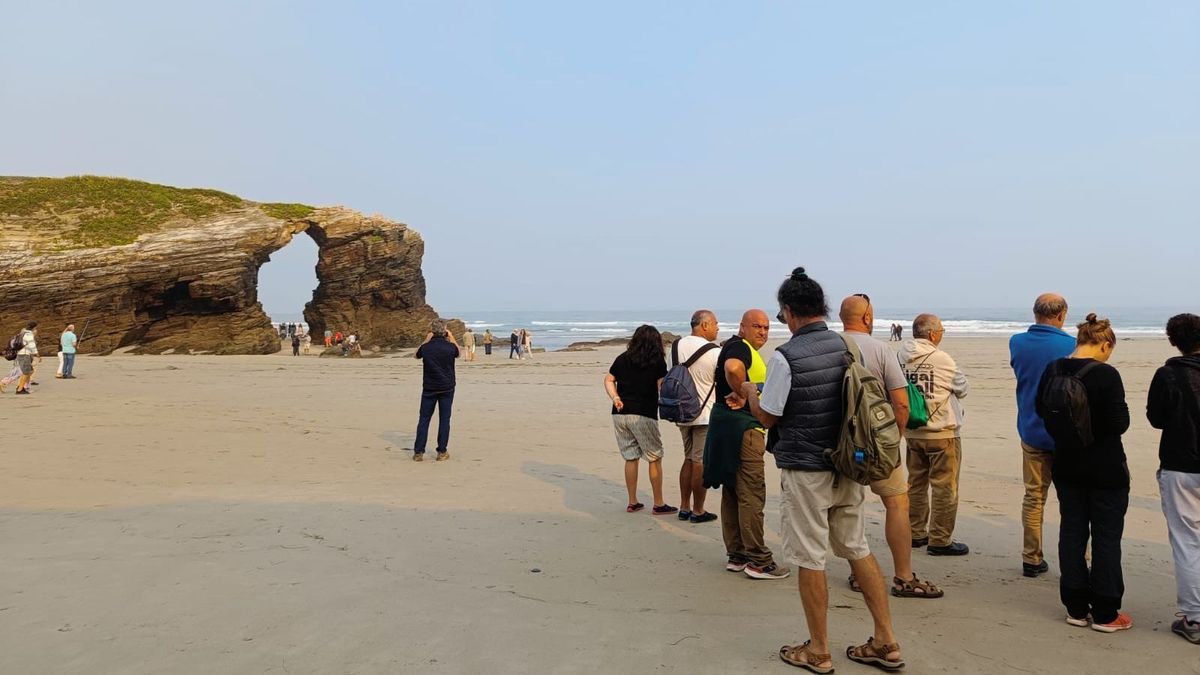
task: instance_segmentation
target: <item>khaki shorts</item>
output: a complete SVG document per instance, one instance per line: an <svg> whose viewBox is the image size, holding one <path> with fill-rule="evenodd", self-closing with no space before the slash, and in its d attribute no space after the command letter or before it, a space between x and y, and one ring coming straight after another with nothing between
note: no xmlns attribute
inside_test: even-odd
<svg viewBox="0 0 1200 675"><path fill-rule="evenodd" d="M848 560L862 559L870 554L865 534L863 505L865 498L865 487L843 477L834 488L834 473L830 471L804 471L783 469L781 473L781 526L784 558L792 565L811 570L824 570L830 549L838 557Z"/></svg>
<svg viewBox="0 0 1200 675"><path fill-rule="evenodd" d="M657 420L634 414L614 414L613 419L615 435L621 455L625 460L630 461L644 459L649 462L659 461L663 455L663 449Z"/></svg>
<svg viewBox="0 0 1200 675"><path fill-rule="evenodd" d="M695 425L693 426L679 426L683 444L685 459L697 463L703 463L704 448L707 436L708 425Z"/></svg>
<svg viewBox="0 0 1200 675"><path fill-rule="evenodd" d="M906 472L902 464L897 466L891 475L887 479L871 482L870 487L871 491L876 495L880 497L890 497L908 493L908 481Z"/></svg>

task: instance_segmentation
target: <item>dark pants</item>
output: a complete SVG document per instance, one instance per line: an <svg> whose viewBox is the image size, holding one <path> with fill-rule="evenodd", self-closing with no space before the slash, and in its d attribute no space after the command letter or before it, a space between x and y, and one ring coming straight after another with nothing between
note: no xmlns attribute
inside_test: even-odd
<svg viewBox="0 0 1200 675"><path fill-rule="evenodd" d="M486 342L484 346L485 350L485 355L491 355L492 351L492 344Z"/></svg>
<svg viewBox="0 0 1200 675"><path fill-rule="evenodd" d="M299 350L300 348L298 344L293 344L292 348L293 356L298 356L299 354Z"/></svg>
<svg viewBox="0 0 1200 675"><path fill-rule="evenodd" d="M1128 489L1099 489L1073 484L1055 482L1061 516L1059 546L1059 555L1061 570L1060 597L1070 616L1081 619L1091 613L1093 622L1103 624L1112 622L1120 609L1124 588L1121 566L1121 542L1125 515L1128 507ZM1085 556L1090 533L1092 543L1092 564L1089 570Z"/></svg>
<svg viewBox="0 0 1200 675"><path fill-rule="evenodd" d="M424 454L427 442L429 426L436 406L439 416L439 422L437 438L437 453L446 453L450 431L450 422L454 391L436 393L422 392L419 421L414 444L414 454Z"/></svg>
<svg viewBox="0 0 1200 675"><path fill-rule="evenodd" d="M510 345L510 354L509 359L513 358L514 353L518 355L520 354L518 345L514 343Z"/></svg>

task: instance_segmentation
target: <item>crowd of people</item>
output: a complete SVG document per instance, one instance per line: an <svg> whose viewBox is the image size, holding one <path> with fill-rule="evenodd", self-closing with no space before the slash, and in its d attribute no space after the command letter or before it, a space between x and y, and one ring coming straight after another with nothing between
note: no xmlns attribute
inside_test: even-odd
<svg viewBox="0 0 1200 675"><path fill-rule="evenodd" d="M35 376L43 360L37 345L38 321L29 321L24 328L10 339L5 349L5 358L13 363L10 370L0 381L0 393L7 393L7 386L16 381L15 395L29 395L33 392L30 387L40 385ZM74 370L78 344L81 338L75 334L75 324L67 324L59 336L58 365L55 375L56 379L75 379Z"/></svg>
<svg viewBox="0 0 1200 675"><path fill-rule="evenodd" d="M938 316L923 312L912 321L912 334L897 350L872 337L874 310L867 293L845 297L838 311L844 330L840 336L825 324L829 312L823 288L800 267L779 286L777 321L787 325L790 336L766 362L758 352L767 342L771 319L763 309L745 311L737 335L717 347L718 320L709 309L694 312L690 335L672 344L669 368L660 331L641 325L605 375L616 441L622 458L630 514L647 508L637 498L639 463L647 463L653 501L651 513L699 524L721 519L726 570L762 580L785 579L795 567L810 638L779 650L783 661L816 673L832 673L833 663L827 631L828 590L825 570L830 554L850 561L849 587L862 593L874 621L874 634L863 644L846 649L848 659L892 671L905 664L893 630L887 597L942 599L946 591L913 571L912 551L923 548L933 556L968 556L970 546L955 539L967 377L941 345L946 330ZM1010 363L1014 372L1023 463L1022 575L1033 578L1050 571L1042 551L1043 509L1051 484L1056 488L1061 516L1059 544L1060 596L1069 624L1108 633L1132 628L1133 620L1122 611L1121 543L1130 479L1121 437L1130 423L1120 372L1107 363L1118 343L1110 322L1089 313L1074 338L1063 330L1069 306L1060 294L1044 294L1034 302L1034 324L1010 340ZM1162 431L1158 480L1174 558L1179 612L1171 630L1190 642L1200 645L1200 315L1180 314L1165 326L1170 344L1181 353L1157 370L1148 393L1147 418ZM886 478L863 485L834 472L830 449L838 447L849 405L843 396L848 367L855 361L881 383L895 420L886 431L905 438L905 460ZM678 425L684 450L679 476L680 508L667 503L664 496L659 411ZM868 486L885 507L884 534L895 565L890 588L867 544L863 507ZM764 461L769 452L781 472L781 562L765 543L763 513L766 496ZM720 516L704 509L709 488L722 489ZM679 400L695 402L696 416L678 420ZM891 341L900 339L899 325L892 325Z"/></svg>

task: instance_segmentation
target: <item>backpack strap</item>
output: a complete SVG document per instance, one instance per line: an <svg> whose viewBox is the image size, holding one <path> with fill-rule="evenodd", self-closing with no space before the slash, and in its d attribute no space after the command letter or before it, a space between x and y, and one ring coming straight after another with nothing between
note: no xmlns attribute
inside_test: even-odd
<svg viewBox="0 0 1200 675"><path fill-rule="evenodd" d="M861 352L856 342L842 333L836 333L842 340L846 348L846 352L849 357L851 363L862 363Z"/></svg>
<svg viewBox="0 0 1200 675"><path fill-rule="evenodd" d="M1089 360L1089 362L1083 365L1077 373L1075 373L1075 377L1081 379L1089 372L1100 365L1099 361L1093 360Z"/></svg>
<svg viewBox="0 0 1200 675"><path fill-rule="evenodd" d="M672 367L678 366L678 345L681 340L675 340L671 346L671 355Z"/></svg>
<svg viewBox="0 0 1200 675"><path fill-rule="evenodd" d="M697 349L689 359L683 364L685 368L689 368L693 365L706 353L718 347L716 344L710 342ZM675 346L679 343L678 339L673 345L673 359L677 366L678 363L677 350Z"/></svg>

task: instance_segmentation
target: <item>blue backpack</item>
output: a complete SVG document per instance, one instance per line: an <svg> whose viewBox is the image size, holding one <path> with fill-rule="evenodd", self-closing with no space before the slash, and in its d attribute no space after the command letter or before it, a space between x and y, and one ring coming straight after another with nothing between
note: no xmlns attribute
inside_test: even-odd
<svg viewBox="0 0 1200 675"><path fill-rule="evenodd" d="M659 412L661 419L678 424L689 423L698 418L715 390L715 383L702 401L699 397L694 380L690 373L689 368L710 350L715 349L719 346L710 342L701 347L685 362L681 364L678 359L678 339L671 346L672 367L664 378L659 394Z"/></svg>

